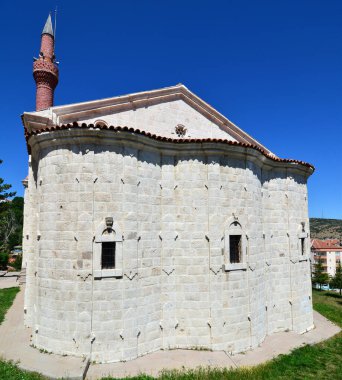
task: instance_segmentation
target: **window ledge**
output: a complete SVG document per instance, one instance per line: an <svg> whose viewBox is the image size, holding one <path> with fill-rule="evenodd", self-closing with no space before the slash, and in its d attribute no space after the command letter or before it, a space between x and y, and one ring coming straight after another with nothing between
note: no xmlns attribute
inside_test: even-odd
<svg viewBox="0 0 342 380"><path fill-rule="evenodd" d="M227 271L232 271L243 270L243 271L247 270L247 264L245 263L229 263L224 265L224 270Z"/></svg>
<svg viewBox="0 0 342 380"><path fill-rule="evenodd" d="M298 257L290 258L290 261L294 264L301 262L306 262L310 260L310 257L308 256L296 256Z"/></svg>
<svg viewBox="0 0 342 380"><path fill-rule="evenodd" d="M95 279L104 278L119 278L123 277L123 273L122 269L104 269L102 270L94 270L94 277Z"/></svg>

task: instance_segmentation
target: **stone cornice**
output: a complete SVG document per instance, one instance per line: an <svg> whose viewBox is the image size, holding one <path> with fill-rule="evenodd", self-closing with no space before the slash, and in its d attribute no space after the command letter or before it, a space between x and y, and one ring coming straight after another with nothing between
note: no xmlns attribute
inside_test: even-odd
<svg viewBox="0 0 342 380"><path fill-rule="evenodd" d="M91 124L80 124L76 123L53 127L46 127L26 134L28 146L33 151L38 148L37 144L41 146L57 146L63 144L74 144L91 143L109 145L115 141L123 146L128 146L145 150L160 150L165 154L194 154L203 153L207 155L223 155L229 153L229 157L235 157L239 158L244 157L250 161L254 162L264 169L269 170L276 168L287 170L297 171L308 177L314 172L314 168L311 164L301 161L290 159L282 159L274 156L263 150L258 146L250 144L221 139L178 139L163 137L128 127L112 126L108 127L104 125L97 127Z"/></svg>

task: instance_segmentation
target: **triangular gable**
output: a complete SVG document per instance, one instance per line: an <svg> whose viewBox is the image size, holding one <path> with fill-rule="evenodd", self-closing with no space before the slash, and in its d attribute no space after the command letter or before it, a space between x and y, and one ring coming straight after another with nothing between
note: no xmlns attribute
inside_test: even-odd
<svg viewBox="0 0 342 380"><path fill-rule="evenodd" d="M29 130L41 127L42 124L59 125L75 122L95 123L100 122L110 125L120 125L135 128L166 137L174 137L177 132L177 126L181 125L187 131L184 137L193 138L223 138L234 141L256 145L268 153L272 153L269 150L189 90L184 85L180 84L175 86L149 91L98 100L53 107L47 110L38 112L26 113L23 116L25 127Z"/></svg>

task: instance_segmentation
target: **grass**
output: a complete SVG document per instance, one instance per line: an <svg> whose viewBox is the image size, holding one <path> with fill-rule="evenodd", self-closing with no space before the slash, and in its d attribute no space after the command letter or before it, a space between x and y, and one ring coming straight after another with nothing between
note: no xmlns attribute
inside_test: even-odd
<svg viewBox="0 0 342 380"><path fill-rule="evenodd" d="M48 380L47 378L37 373L33 372L29 372L21 370L15 363L2 360L0 360L0 379L7 380Z"/></svg>
<svg viewBox="0 0 342 380"><path fill-rule="evenodd" d="M165 371L157 378L161 380L271 380L275 379L284 380L342 380L342 363L341 359L342 347L342 332L334 337L322 343L312 346L305 346L297 349L288 355L282 355L264 364L249 368L241 368L233 370L223 369L212 369L202 368L194 370L174 371ZM342 327L342 297L335 293L314 290L313 295L314 309L337 324ZM46 378L38 374L20 370L15 364L0 360L0 379L17 380L47 380ZM0 290L0 309L3 314L12 303L15 296L18 290L11 289ZM124 378L127 380L151 380L155 378L143 374L135 377ZM113 380L113 377L106 377L101 380ZM7 293L7 297L4 297L3 293ZM6 302L7 307L2 303Z"/></svg>
<svg viewBox="0 0 342 380"><path fill-rule="evenodd" d="M249 368L241 368L233 370L221 369L200 369L184 371L166 371L157 378L163 380L271 380L275 379L284 380L307 380L311 379L320 380L335 380L342 379L342 365L341 361L342 343L342 337L340 333L339 336L333 338L323 343L312 346L305 346L295 350L289 355L282 355L275 359L264 364ZM133 377L129 377L130 380L151 380L155 378L145 375ZM108 377L101 380L111 380L114 378Z"/></svg>
<svg viewBox="0 0 342 380"><path fill-rule="evenodd" d="M313 301L314 309L327 318L341 327L342 327L342 297L338 293L328 292L322 292L314 289L313 294Z"/></svg>
<svg viewBox="0 0 342 380"><path fill-rule="evenodd" d="M3 321L6 313L12 304L16 295L19 291L19 287L11 287L13 288L1 289L0 292L0 325Z"/></svg>

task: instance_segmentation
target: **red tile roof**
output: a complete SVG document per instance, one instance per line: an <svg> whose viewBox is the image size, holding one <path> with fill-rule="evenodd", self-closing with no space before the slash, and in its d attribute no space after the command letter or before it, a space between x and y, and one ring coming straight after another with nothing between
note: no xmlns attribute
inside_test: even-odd
<svg viewBox="0 0 342 380"><path fill-rule="evenodd" d="M220 143L250 148L258 151L268 158L274 161L288 163L296 163L305 166L314 170L314 166L306 162L292 159L282 159L271 154L256 145L223 139L212 138L194 139L180 139L161 136L145 131L124 126L125 127L117 126L98 125L74 122L71 124L66 124L49 127L46 127L29 132L25 127L25 136L27 143L31 136L38 135L45 132L50 132L70 129L71 128L103 129L115 132L122 131L142 135L152 139L172 143L182 144L195 143Z"/></svg>
<svg viewBox="0 0 342 380"><path fill-rule="evenodd" d="M339 245L339 240L337 239L329 239L325 240L313 239L311 245L312 249L316 251L316 250L325 251L342 251L342 246Z"/></svg>

